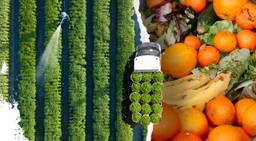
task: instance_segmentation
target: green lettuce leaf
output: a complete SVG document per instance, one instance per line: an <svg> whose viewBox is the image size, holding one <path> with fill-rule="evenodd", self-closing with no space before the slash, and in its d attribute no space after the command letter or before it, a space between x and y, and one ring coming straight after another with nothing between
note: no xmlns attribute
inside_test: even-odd
<svg viewBox="0 0 256 141"><path fill-rule="evenodd" d="M233 25L232 21L222 20L223 21L219 21L215 22L211 27L210 25L209 31L201 35L198 35L199 38L205 43L209 45L213 45L214 43L213 44L213 39L216 33L217 33L221 31L225 30L235 33L239 30L237 26Z"/></svg>

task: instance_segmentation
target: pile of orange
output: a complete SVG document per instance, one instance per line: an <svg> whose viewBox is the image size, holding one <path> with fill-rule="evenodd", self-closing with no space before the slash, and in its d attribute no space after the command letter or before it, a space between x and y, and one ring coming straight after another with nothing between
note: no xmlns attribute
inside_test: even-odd
<svg viewBox="0 0 256 141"><path fill-rule="evenodd" d="M202 141L206 139L209 141L251 141L252 137L256 136L256 103L253 99L245 98L240 100L234 104L225 96L218 96L211 100L206 104L206 108L204 112L202 112L195 108L188 109L175 111L172 107L172 105L164 104L162 120L159 124L154 125L152 136L152 141L164 141L168 140L177 141Z"/></svg>
<svg viewBox="0 0 256 141"><path fill-rule="evenodd" d="M229 31L222 31L217 33L214 37L214 46L202 45L202 43L198 37L193 35L189 35L184 38L184 43L177 43L167 48L164 52L162 56L162 71L166 74L171 76L174 78L180 78L189 75L194 68L198 65L205 67L212 64L217 64L220 59L220 54L221 52L225 53L229 53L238 48L246 48L253 52L256 48L256 33L250 30L242 30L236 34L236 35Z"/></svg>

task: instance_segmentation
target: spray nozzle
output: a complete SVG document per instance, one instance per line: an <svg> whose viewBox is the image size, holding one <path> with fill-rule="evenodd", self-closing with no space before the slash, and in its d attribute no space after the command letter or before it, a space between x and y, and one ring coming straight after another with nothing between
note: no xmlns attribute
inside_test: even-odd
<svg viewBox="0 0 256 141"><path fill-rule="evenodd" d="M65 20L68 21L70 20L69 15L65 12L61 12L61 16L60 14L61 19L61 23L62 25Z"/></svg>

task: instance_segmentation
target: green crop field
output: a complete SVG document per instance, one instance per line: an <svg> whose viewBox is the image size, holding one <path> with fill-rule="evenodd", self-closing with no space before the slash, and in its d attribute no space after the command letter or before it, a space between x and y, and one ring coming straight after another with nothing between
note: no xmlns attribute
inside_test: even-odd
<svg viewBox="0 0 256 141"><path fill-rule="evenodd" d="M133 129L126 119L123 102L127 100L125 93L126 69L135 50L135 26L133 18L134 13L132 0L33 0L22 0L18 1L2 0L0 6L0 70L4 63L9 67L6 75L0 75L0 97L7 101L15 99L18 103L21 118L20 125L24 129L24 134L29 141L82 141L86 140L105 141L114 139L118 141L132 141L134 137ZM58 38L54 39L54 44L58 40L57 53L50 49L48 57L44 58L44 51L46 51L49 43L54 36L60 23L62 27ZM63 10L68 13L70 20L61 22L60 14ZM111 70L115 70L116 74L111 74ZM40 65L42 62L44 63L42 69ZM116 67L110 69L111 64ZM114 79L109 78L114 75ZM111 104L111 100L116 102ZM111 29L116 31L114 34ZM117 15L114 18L112 14ZM114 22L110 20L117 20Z"/></svg>

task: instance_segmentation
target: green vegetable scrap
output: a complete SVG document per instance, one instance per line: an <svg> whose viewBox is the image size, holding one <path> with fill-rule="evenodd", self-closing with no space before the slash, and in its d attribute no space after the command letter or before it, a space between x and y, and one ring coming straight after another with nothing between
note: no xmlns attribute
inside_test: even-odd
<svg viewBox="0 0 256 141"><path fill-rule="evenodd" d="M199 14L197 24L197 32L200 34L202 34L208 31L210 27L218 18L215 12L214 13L213 5L211 4Z"/></svg>
<svg viewBox="0 0 256 141"><path fill-rule="evenodd" d="M223 21L219 21L215 22L211 27L210 25L208 32L205 33L201 35L198 35L199 38L205 43L209 45L213 45L214 44L213 39L216 33L220 32L221 31L226 30L231 32L236 33L240 30L237 26L233 25L232 21L222 20Z"/></svg>
<svg viewBox="0 0 256 141"><path fill-rule="evenodd" d="M255 52L250 56L249 61L249 63L248 67L245 72L243 76L243 80L254 80L255 82L256 78L256 52Z"/></svg>
<svg viewBox="0 0 256 141"><path fill-rule="evenodd" d="M242 49L238 50L238 49L232 52L227 56L221 59L219 63L219 70L222 71L231 71L232 73L232 77L231 81L229 85L229 89L236 83L237 83L245 71L248 67L249 62L250 52L248 49Z"/></svg>

